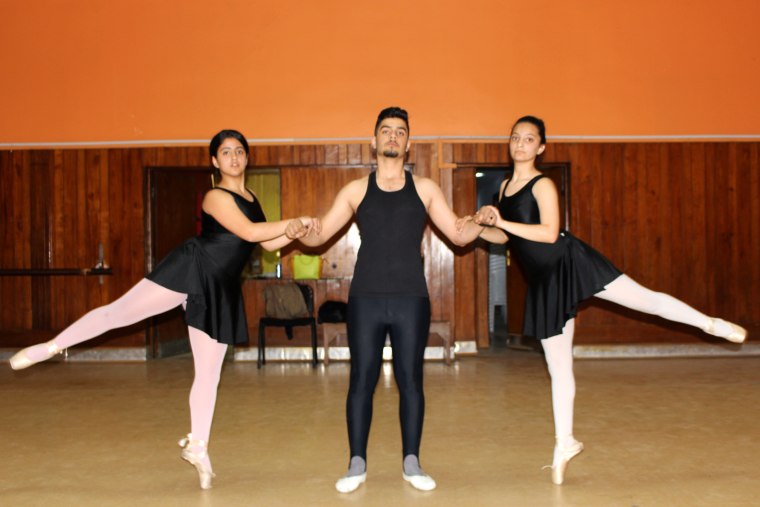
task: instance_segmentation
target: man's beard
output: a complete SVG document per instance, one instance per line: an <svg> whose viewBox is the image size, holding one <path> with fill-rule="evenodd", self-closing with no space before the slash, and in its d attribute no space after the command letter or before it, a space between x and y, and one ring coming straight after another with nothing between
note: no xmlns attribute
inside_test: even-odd
<svg viewBox="0 0 760 507"><path fill-rule="evenodd" d="M399 155L399 151L396 151L392 149L387 149L383 152L383 156L390 158L397 158Z"/></svg>

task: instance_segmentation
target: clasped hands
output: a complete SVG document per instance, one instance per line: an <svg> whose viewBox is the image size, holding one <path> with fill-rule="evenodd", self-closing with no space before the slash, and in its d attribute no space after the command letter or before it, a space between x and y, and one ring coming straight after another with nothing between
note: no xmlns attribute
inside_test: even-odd
<svg viewBox="0 0 760 507"><path fill-rule="evenodd" d="M320 218L304 216L289 221L286 228L285 234L290 239L298 239L313 233L313 234L318 235L321 231L321 223Z"/></svg>
<svg viewBox="0 0 760 507"><path fill-rule="evenodd" d="M462 233L465 227L467 222L472 222L478 225L487 226L496 226L499 218L499 210L494 206L488 205L480 208L477 213L460 218L456 221L456 228L458 233Z"/></svg>

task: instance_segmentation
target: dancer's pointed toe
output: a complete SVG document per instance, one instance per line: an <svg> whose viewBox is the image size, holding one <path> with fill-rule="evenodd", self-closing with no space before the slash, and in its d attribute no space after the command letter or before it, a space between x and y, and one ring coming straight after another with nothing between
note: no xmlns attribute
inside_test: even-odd
<svg viewBox="0 0 760 507"><path fill-rule="evenodd" d="M212 480L215 476L208 461L203 458L207 458L207 443L202 440L197 440L193 439L192 434L188 434L187 436L179 441L179 446L183 448L181 452L181 457L195 467L199 475L200 487L205 490L212 488ZM191 448L201 449L199 451L195 451Z"/></svg>
<svg viewBox="0 0 760 507"><path fill-rule="evenodd" d="M24 348L11 357L10 361L10 365L13 370L19 370L27 368L39 362L41 362L51 358L63 350L52 340L48 342ZM33 359L30 355L31 349L43 348L46 349L41 355L42 356Z"/></svg>
<svg viewBox="0 0 760 507"><path fill-rule="evenodd" d="M706 333L723 338L733 343L742 343L746 340L747 330L741 326L718 318L710 318L703 329ZM730 329L729 333L725 335L725 331L726 326Z"/></svg>
<svg viewBox="0 0 760 507"><path fill-rule="evenodd" d="M552 471L552 482L556 485L563 485L565 474L569 461L583 451L584 447L582 442L576 441L574 443L566 447L560 447L557 445L554 452L554 462L551 467Z"/></svg>

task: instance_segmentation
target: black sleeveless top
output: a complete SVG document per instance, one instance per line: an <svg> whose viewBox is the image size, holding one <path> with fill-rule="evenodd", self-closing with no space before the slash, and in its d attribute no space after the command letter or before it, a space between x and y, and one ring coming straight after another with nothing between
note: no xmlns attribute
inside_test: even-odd
<svg viewBox="0 0 760 507"><path fill-rule="evenodd" d="M422 237L427 221L427 211L417 192L411 173L405 171L405 183L403 188L397 191L385 192L377 186L375 171L369 174L367 191L356 212L356 220L362 237L349 295L373 295L377 296L400 295L411 295L428 297L421 247Z"/></svg>
<svg viewBox="0 0 760 507"><path fill-rule="evenodd" d="M146 278L164 287L188 295L184 318L187 325L200 330L222 343L231 344L248 343L247 324L241 290L240 276L256 244L244 240L227 230L212 216L202 211L202 230L200 235L190 239L167 255ZM257 199L250 202L237 194L222 188L217 188L232 195L238 207L248 219L255 223L267 221Z"/></svg>
<svg viewBox="0 0 760 507"><path fill-rule="evenodd" d="M603 290L605 286L622 274L608 259L588 245L564 230L553 243L536 242L508 233L509 238L508 245L522 267L528 279L528 292L526 296L524 334L543 339L560 334L566 322L575 316L580 302ZM534 184L546 175L537 175L513 195L507 196L505 191L499 203L499 210L502 218L508 221L529 224L540 224L540 214L537 202L532 192Z"/></svg>

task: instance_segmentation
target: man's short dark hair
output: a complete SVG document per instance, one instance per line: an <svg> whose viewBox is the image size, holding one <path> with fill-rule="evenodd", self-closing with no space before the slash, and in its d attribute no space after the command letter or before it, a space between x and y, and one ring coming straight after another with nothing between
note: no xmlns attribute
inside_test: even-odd
<svg viewBox="0 0 760 507"><path fill-rule="evenodd" d="M376 136L379 127L382 121L387 118L398 118L403 120L406 124L407 132L409 131L409 124L408 115L407 111L401 108L396 106L384 108L379 114L375 125L374 132Z"/></svg>

